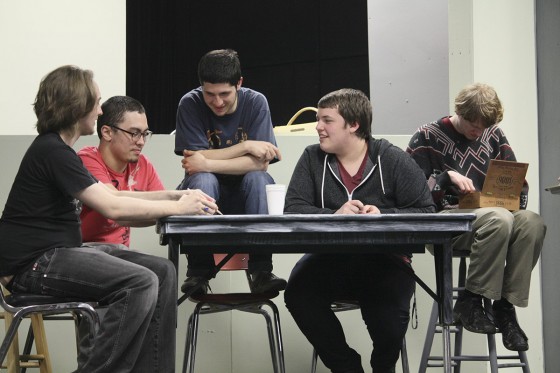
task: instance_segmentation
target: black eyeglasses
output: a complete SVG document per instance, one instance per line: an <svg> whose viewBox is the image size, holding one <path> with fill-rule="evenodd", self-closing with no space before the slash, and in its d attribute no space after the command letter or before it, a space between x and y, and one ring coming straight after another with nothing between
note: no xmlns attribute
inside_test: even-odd
<svg viewBox="0 0 560 373"><path fill-rule="evenodd" d="M153 132L149 130L147 130L143 132L135 131L137 132L132 132L128 131L116 126L110 125L108 126L112 128L119 130L128 134L131 136L132 141L137 142L140 138L142 135L144 142L147 142L151 136Z"/></svg>

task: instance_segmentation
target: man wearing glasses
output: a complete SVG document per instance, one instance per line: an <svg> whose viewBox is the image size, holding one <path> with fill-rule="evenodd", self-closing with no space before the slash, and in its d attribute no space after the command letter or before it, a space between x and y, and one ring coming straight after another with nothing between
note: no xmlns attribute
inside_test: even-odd
<svg viewBox="0 0 560 373"><path fill-rule="evenodd" d="M165 189L155 169L148 159L141 153L144 146L151 136L152 132L148 128L147 118L143 105L135 99L127 96L113 96L103 103L102 108L103 113L97 120L97 133L100 139L99 146L84 147L78 153L85 166L93 176L110 187L117 190L138 191L140 196L144 195L146 199L160 199L172 191L157 192ZM153 225L155 221L118 222L104 217L84 204L81 214L83 242L106 242L123 244L128 247L130 242L130 226L138 227Z"/></svg>

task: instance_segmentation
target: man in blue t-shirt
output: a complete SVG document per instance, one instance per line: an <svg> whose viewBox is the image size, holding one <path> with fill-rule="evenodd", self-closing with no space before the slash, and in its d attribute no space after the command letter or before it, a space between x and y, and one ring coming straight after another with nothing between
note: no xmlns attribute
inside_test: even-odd
<svg viewBox="0 0 560 373"><path fill-rule="evenodd" d="M224 214L267 214L268 210L266 198L265 185L274 183L273 178L266 172L269 164L282 158L275 140L267 99L260 93L242 86L241 66L237 53L232 50L213 50L202 56L198 66L198 75L201 86L185 94L180 100L177 113L175 153L183 156L182 166L185 170L185 177L178 189L201 189L216 200ZM208 280L215 276L213 255L209 254L188 254L187 278L180 289L187 294L206 293L208 289ZM272 254L251 254L249 262L249 270L252 280L251 291L257 293L272 290L283 291L287 282L272 273Z"/></svg>

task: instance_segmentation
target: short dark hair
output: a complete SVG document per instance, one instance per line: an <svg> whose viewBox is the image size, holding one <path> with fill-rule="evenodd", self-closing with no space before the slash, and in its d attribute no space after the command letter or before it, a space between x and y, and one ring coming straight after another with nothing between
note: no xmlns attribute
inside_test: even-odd
<svg viewBox="0 0 560 373"><path fill-rule="evenodd" d="M367 96L362 91L354 89L342 89L329 93L321 98L318 103L318 108L336 108L347 124L358 123L359 127L355 134L359 137L368 140L371 136L372 112L372 106Z"/></svg>
<svg viewBox="0 0 560 373"><path fill-rule="evenodd" d="M471 123L481 120L483 125L487 128L502 121L504 111L500 100L494 88L486 84L480 83L475 83L465 87L460 91L455 100L455 112Z"/></svg>
<svg viewBox="0 0 560 373"><path fill-rule="evenodd" d="M113 96L104 102L101 107L103 114L97 118L97 133L100 139L102 135L101 128L104 126L118 126L123 120L126 112L137 112L141 114L145 113L145 109L139 101L129 96Z"/></svg>
<svg viewBox="0 0 560 373"><path fill-rule="evenodd" d="M214 50L207 53L200 59L198 66L198 75L200 84L209 83L215 84L222 83L227 83L233 86L237 85L242 76L240 62L237 52L230 49L224 49L222 50Z"/></svg>
<svg viewBox="0 0 560 373"><path fill-rule="evenodd" d="M58 132L65 131L75 126L78 121L92 111L96 104L98 98L93 79L93 72L89 70L85 70L73 65L65 65L54 70L45 76L41 82L33 105L37 120L36 128L39 134L43 134L49 132Z"/></svg>

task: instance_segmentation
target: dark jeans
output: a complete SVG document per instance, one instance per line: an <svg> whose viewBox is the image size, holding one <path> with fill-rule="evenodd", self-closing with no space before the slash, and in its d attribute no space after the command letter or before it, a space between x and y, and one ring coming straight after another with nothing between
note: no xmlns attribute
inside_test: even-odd
<svg viewBox="0 0 560 373"><path fill-rule="evenodd" d="M216 200L221 212L225 214L268 214L265 186L269 184L274 184L274 179L265 171L253 171L243 175L218 175L211 173L197 173L193 175L187 175L177 189L199 189ZM187 277L200 276L209 278L214 276L214 260L212 254L191 254L187 255L188 262ZM250 273L257 271L272 271L272 254L251 254L249 258L248 267Z"/></svg>
<svg viewBox="0 0 560 373"><path fill-rule="evenodd" d="M307 254L299 260L291 273L285 293L285 303L302 332L314 347L324 364L333 372L362 371L360 355L347 344L341 324L330 307L334 300L354 299L359 301L362 317L366 325L374 347L370 362L374 373L392 372L398 359L402 341L408 327L410 302L415 286L414 280L395 263L395 259L383 254L353 255Z"/></svg>
<svg viewBox="0 0 560 373"><path fill-rule="evenodd" d="M77 248L57 248L46 252L27 268L15 276L11 291L74 297L86 300L93 300L108 308L103 318L99 329L92 341L86 361L78 367L78 372L105 372L109 373L124 372L168 373L175 371L175 341L177 306L177 283L174 266L168 259L124 249L122 245L104 244L96 244Z"/></svg>

